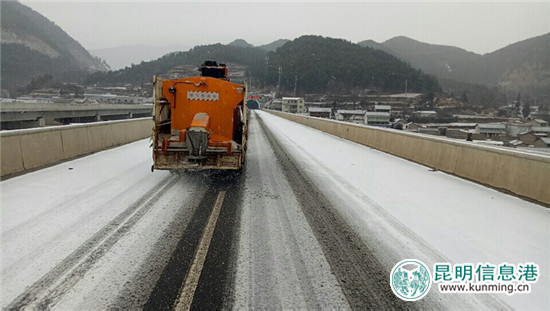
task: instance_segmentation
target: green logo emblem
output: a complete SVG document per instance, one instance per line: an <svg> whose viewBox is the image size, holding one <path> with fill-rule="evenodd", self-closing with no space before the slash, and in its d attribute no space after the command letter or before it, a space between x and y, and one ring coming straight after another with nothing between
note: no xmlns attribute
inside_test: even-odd
<svg viewBox="0 0 550 311"><path fill-rule="evenodd" d="M396 264L392 270L390 277L390 285L395 295L401 299L407 301L415 301L424 297L429 291L431 284L431 275L429 270L423 262L415 259L405 259Z"/></svg>

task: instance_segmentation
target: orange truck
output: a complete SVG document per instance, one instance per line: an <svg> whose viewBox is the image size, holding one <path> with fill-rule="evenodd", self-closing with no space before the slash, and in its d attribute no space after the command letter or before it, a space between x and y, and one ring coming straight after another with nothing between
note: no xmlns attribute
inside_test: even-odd
<svg viewBox="0 0 550 311"><path fill-rule="evenodd" d="M244 166L247 136L246 84L242 85L229 82L227 67L214 61L205 61L199 68L200 76L196 76L172 80L165 80L154 76L153 113L154 125L152 137L153 157L153 169L174 170L199 169L239 170Z"/></svg>

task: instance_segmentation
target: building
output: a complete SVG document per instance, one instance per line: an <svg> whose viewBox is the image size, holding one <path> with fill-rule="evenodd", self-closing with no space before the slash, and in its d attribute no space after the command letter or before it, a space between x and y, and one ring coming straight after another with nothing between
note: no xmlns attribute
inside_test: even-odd
<svg viewBox="0 0 550 311"><path fill-rule="evenodd" d="M273 99L273 100L267 103L266 106L267 109L275 110L280 111L282 110L282 101L279 99Z"/></svg>
<svg viewBox="0 0 550 311"><path fill-rule="evenodd" d="M358 122L363 123L365 112L364 110L352 110L338 109L336 113L335 118L336 120L352 122Z"/></svg>
<svg viewBox="0 0 550 311"><path fill-rule="evenodd" d="M531 147L542 148L546 148L547 146L546 142L539 137L534 134L534 133L530 132L526 132L524 133L520 133L518 136L518 140L520 140L526 145Z"/></svg>
<svg viewBox="0 0 550 311"><path fill-rule="evenodd" d="M501 122L505 122L509 120L506 118L497 117L481 115L469 115L457 114L453 114L453 118L457 119L459 121L458 122L479 123Z"/></svg>
<svg viewBox="0 0 550 311"><path fill-rule="evenodd" d="M374 112L384 112L391 113L391 105L387 105L375 104L374 108Z"/></svg>
<svg viewBox="0 0 550 311"><path fill-rule="evenodd" d="M314 107L309 107L308 109L309 115L313 117L326 118L332 118L332 108Z"/></svg>
<svg viewBox="0 0 550 311"><path fill-rule="evenodd" d="M468 134L472 135L471 134L468 130L459 129L447 128L446 132L446 136L450 138L457 139L465 140L468 138Z"/></svg>
<svg viewBox="0 0 550 311"><path fill-rule="evenodd" d="M513 140L506 142L505 141L505 146L510 147L527 147L527 145L520 140L518 139L514 140Z"/></svg>
<svg viewBox="0 0 550 311"><path fill-rule="evenodd" d="M329 107L330 105L328 103L324 102L305 102L306 109L309 111L310 108Z"/></svg>
<svg viewBox="0 0 550 311"><path fill-rule="evenodd" d="M542 137L550 137L550 127L546 126L533 126L531 129L532 132L536 135Z"/></svg>
<svg viewBox="0 0 550 311"><path fill-rule="evenodd" d="M305 111L305 102L303 98L299 97L283 97L282 100L281 106L282 112L297 113L304 113Z"/></svg>
<svg viewBox="0 0 550 311"><path fill-rule="evenodd" d="M532 124L533 124L534 127L548 127L548 122L544 120L540 119L535 119L529 122Z"/></svg>
<svg viewBox="0 0 550 311"><path fill-rule="evenodd" d="M416 111L412 113L412 116L416 118L433 118L437 117L437 112L435 111Z"/></svg>
<svg viewBox="0 0 550 311"><path fill-rule="evenodd" d="M473 140L473 143L485 145L496 146L504 146L505 144L505 143L501 141L487 140Z"/></svg>
<svg viewBox="0 0 550 311"><path fill-rule="evenodd" d="M413 122L410 122L404 125L404 130L410 131L413 132L419 132L420 130L421 129L425 127L421 124Z"/></svg>
<svg viewBox="0 0 550 311"><path fill-rule="evenodd" d="M508 136L513 137L518 137L519 134L522 133L531 131L531 129L533 125L529 123L514 122L510 122L506 124L506 132Z"/></svg>
<svg viewBox="0 0 550 311"><path fill-rule="evenodd" d="M403 119L399 118L397 119L396 119L391 123L391 127L395 129L403 130L406 129L407 124L411 123Z"/></svg>
<svg viewBox="0 0 550 311"><path fill-rule="evenodd" d="M426 134L438 136L441 136L441 131L440 133L439 129L431 128L422 127L418 129L418 132L422 134Z"/></svg>
<svg viewBox="0 0 550 311"><path fill-rule="evenodd" d="M367 112L364 114L364 118L365 124L369 125L378 126L386 126L390 124L390 113L388 112Z"/></svg>
<svg viewBox="0 0 550 311"><path fill-rule="evenodd" d="M478 123L468 123L454 122L450 122L452 123L447 123L435 124L433 125L437 125L434 127L446 127L450 129L454 129L471 130L473 131L475 128L477 124ZM430 126L428 123L426 126Z"/></svg>
<svg viewBox="0 0 550 311"><path fill-rule="evenodd" d="M506 125L498 123L478 123L474 129L474 133L483 135L486 137L490 137L497 136L506 135Z"/></svg>

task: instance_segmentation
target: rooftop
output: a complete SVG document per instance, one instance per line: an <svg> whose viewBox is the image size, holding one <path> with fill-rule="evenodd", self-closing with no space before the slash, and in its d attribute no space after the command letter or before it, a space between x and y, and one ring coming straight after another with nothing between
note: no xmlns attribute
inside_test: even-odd
<svg viewBox="0 0 550 311"><path fill-rule="evenodd" d="M390 97L407 98L413 98L418 97L422 95L422 93L402 93L400 94L394 94L387 96Z"/></svg>
<svg viewBox="0 0 550 311"><path fill-rule="evenodd" d="M478 125L480 129L500 129L504 130L506 129L506 125L498 123L492 123L480 124L482 123L478 124Z"/></svg>
<svg viewBox="0 0 550 311"><path fill-rule="evenodd" d="M387 112L366 112L365 115L368 116L388 116L389 118L390 114Z"/></svg>
<svg viewBox="0 0 550 311"><path fill-rule="evenodd" d="M481 115L470 115L458 114L454 114L453 117L460 119L494 119L494 117Z"/></svg>
<svg viewBox="0 0 550 311"><path fill-rule="evenodd" d="M364 115L365 113L365 111L363 110L338 110L337 113L342 114L349 114L360 115Z"/></svg>
<svg viewBox="0 0 550 311"><path fill-rule="evenodd" d="M332 108L313 107L309 107L311 108L308 108L308 110L310 113L313 112L329 112L329 114L332 110Z"/></svg>
<svg viewBox="0 0 550 311"><path fill-rule="evenodd" d="M515 139L517 140L512 140L508 142L510 145L514 145L515 146L523 144L523 141L519 140Z"/></svg>

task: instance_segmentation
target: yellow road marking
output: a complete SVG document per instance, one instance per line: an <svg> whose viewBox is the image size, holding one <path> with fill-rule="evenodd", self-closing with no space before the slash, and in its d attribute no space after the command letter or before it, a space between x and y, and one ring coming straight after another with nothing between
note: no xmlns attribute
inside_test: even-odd
<svg viewBox="0 0 550 311"><path fill-rule="evenodd" d="M204 264L212 238L225 196L226 191L220 191L217 197L215 204L201 238L194 258L189 271L174 306L174 310L189 310L193 299Z"/></svg>

